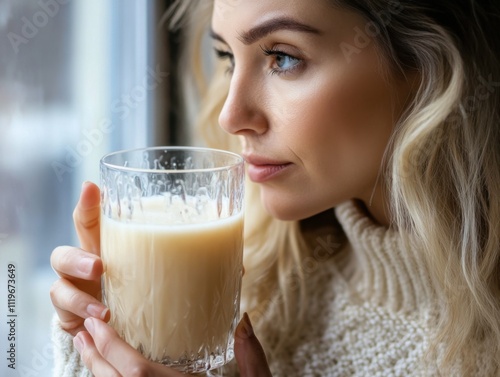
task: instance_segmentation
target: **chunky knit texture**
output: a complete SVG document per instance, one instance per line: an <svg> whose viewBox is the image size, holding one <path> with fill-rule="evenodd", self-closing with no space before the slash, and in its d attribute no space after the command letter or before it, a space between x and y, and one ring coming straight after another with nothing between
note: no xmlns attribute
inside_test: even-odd
<svg viewBox="0 0 500 377"><path fill-rule="evenodd" d="M310 299L309 318L298 341L279 355L273 355L271 366L274 376L408 376L437 375L434 366L423 363L423 357L428 344L434 319L433 312L437 297L415 250L405 250L397 231L374 224L352 201L336 207L336 214L350 242L339 254L324 263L320 264L306 276Z"/></svg>
<svg viewBox="0 0 500 377"><path fill-rule="evenodd" d="M53 377L92 377L92 374L84 365L79 354L73 345L73 337L61 328L58 317L54 315L52 323L52 340L54 344L54 370Z"/></svg>
<svg viewBox="0 0 500 377"><path fill-rule="evenodd" d="M297 340L281 353L270 357L270 366L275 377L343 376L438 376L437 363L424 359L436 321L439 296L433 287L419 256L418 250L405 249L397 231L374 224L354 202L346 202L336 208L336 215L348 238L348 244L334 257L311 266L306 272L310 301L307 322ZM71 337L61 330L56 320L54 324L54 336L56 355L55 377L85 377L91 375L82 365L72 345ZM495 372L486 368L478 357L478 369L475 376L492 376ZM257 336L264 340L266 335L257 332Z"/></svg>

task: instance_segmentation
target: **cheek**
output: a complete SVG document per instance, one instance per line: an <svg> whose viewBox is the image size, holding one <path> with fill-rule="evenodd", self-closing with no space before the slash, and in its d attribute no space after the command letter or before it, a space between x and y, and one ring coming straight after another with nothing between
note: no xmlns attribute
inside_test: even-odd
<svg viewBox="0 0 500 377"><path fill-rule="evenodd" d="M286 91L287 95L281 96L282 102L281 108L291 110L277 112L275 124L286 125L281 134L288 147L300 158L308 177L303 183L311 185L308 190L318 190L318 199L334 202L341 198L345 200L350 197L363 196L372 191L379 174L384 153L393 128L394 120L390 90L383 78L372 73L364 74L358 70L351 74L347 72L334 76L322 75L330 79L309 80L292 90Z"/></svg>
<svg viewBox="0 0 500 377"><path fill-rule="evenodd" d="M385 82L380 76L372 74L364 74L351 75L347 74L335 76L320 83L310 82L310 86L302 87L300 97L294 100L291 107L295 109L294 114L295 124L300 137L296 147L300 149L302 145L309 148L313 146L316 151L327 151L358 165L357 162L364 161L364 163L371 161L379 164L393 129L394 118L392 109L390 91Z"/></svg>

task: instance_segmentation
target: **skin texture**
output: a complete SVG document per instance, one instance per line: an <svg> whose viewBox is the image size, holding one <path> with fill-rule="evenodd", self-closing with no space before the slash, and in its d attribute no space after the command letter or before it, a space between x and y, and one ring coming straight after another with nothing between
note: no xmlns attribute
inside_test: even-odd
<svg viewBox="0 0 500 377"><path fill-rule="evenodd" d="M261 196L267 211L275 217L286 220L302 219L328 209L348 199L358 199L364 203L373 217L380 223L388 224L388 217L384 202L383 177L379 177L385 150L393 131L394 126L411 94L411 83L404 80L398 80L385 72L386 67L376 44L372 41L355 54L346 54L346 46L358 46L359 30L365 30L366 21L358 14L332 7L328 1L315 1L313 7L310 2L282 0L268 1L216 0L212 21L215 48L228 56L230 71L230 91L219 120L223 129L242 138L244 155L249 163L249 172L253 170L252 161L257 159L257 166L262 159L289 164L287 168L261 184ZM248 30L283 17L299 21L318 32L282 29L261 35L259 39L246 44L242 37ZM281 55L266 55L262 49L279 51ZM277 73L276 68L294 68L283 73Z"/></svg>
<svg viewBox="0 0 500 377"><path fill-rule="evenodd" d="M374 42L368 44L357 53L347 56L341 46L346 43L356 47L357 30L364 29L366 22L356 14L334 8L325 0L317 0L313 3L299 0L215 0L212 24L214 43L220 57L228 59L230 91L220 117L220 124L226 131L241 138L250 178L260 183L263 203L271 214L279 219L298 220L319 213L349 199L355 198L364 203L373 218L383 224L388 222L383 189L383 177L379 178L384 153L395 124L412 92L410 82L396 79L386 72L384 63ZM99 246L99 187L86 182L73 216L81 247L62 246L53 251L51 263L59 278L51 288L51 298L64 329L74 336L74 344L95 376L181 376L177 372L148 361L118 337L115 331L105 323L110 319L110 312L100 301L100 279L103 269ZM270 376L265 355L245 315L236 330L235 355L242 376ZM264 34L254 31L264 23L270 28Z"/></svg>

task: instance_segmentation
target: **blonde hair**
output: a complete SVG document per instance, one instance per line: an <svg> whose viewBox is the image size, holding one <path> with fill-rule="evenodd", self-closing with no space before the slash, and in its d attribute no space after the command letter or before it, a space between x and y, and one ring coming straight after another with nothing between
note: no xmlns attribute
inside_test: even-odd
<svg viewBox="0 0 500 377"><path fill-rule="evenodd" d="M397 124L387 154L387 171L382 172L388 183L394 226L400 230L401 236L417 250L421 250L432 280L442 294L438 326L429 352L437 351L438 345L444 345L440 359L443 374L459 359L464 375L472 372L477 354L469 351L489 337L489 362L496 369L500 364L500 203L498 196L500 184L500 92L497 88L500 77L500 44L495 39L499 31L500 9L493 1L405 1L389 3L381 0L332 1L332 5L350 9L362 14L378 31L375 38L391 71L397 76L413 70L420 75L420 85L414 99ZM311 253L306 233L299 222L285 222L271 218L260 205L258 188L249 182L246 224L245 265L243 296L251 316L264 333L271 335L264 346L269 353L278 352L300 329L307 308L306 279L303 263ZM238 139L225 134L218 126L218 116L228 92L228 81L224 76L223 68L218 66L209 87L204 88L199 130L209 146L239 151ZM209 9L193 12L192 24L197 24ZM339 225L332 221L331 229L338 230ZM336 237L342 243L342 235L337 232Z"/></svg>

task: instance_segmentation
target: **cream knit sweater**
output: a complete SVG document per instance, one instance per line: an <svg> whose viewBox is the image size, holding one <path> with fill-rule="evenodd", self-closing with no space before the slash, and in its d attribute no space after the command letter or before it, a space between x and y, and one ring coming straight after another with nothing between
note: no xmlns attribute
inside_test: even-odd
<svg viewBox="0 0 500 377"><path fill-rule="evenodd" d="M298 340L283 352L269 360L274 377L339 376L381 377L398 376L439 376L435 363L422 361L436 318L435 313L438 296L432 285L416 250L405 250L396 231L376 225L351 201L336 207L336 214L349 240L347 246L334 258L311 266L306 275L310 289L308 293L312 303L308 309L308 320ZM55 377L92 376L82 365L78 354L72 347L72 337L65 333L55 319L53 326L53 335L55 346ZM488 370L478 357L478 369L474 376L493 376L495 372ZM266 335L256 333L260 338Z"/></svg>
<svg viewBox="0 0 500 377"><path fill-rule="evenodd" d="M403 249L402 242L396 231L376 225L351 201L336 208L336 215L349 241L347 245L336 257L317 265L306 277L310 291L310 320L297 343L272 360L273 376L417 376L437 374L432 366L424 366L421 360L428 345L436 294L415 251Z"/></svg>

